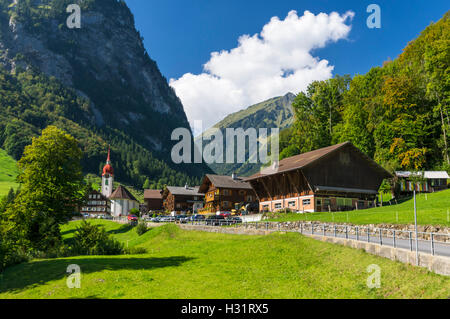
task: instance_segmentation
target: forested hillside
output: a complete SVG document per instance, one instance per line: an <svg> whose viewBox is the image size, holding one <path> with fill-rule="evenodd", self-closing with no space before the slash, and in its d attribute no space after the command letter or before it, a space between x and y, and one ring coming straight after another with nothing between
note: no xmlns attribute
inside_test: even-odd
<svg viewBox="0 0 450 319"><path fill-rule="evenodd" d="M210 169L205 165L176 165L171 161L170 152L172 146L171 133L176 128L189 126L182 104L160 72L155 61L151 60L143 45L142 38L134 26L134 18L124 1L110 0L33 0L15 1L0 0L0 147L17 160L21 155L25 146L48 125L52 124L66 130L78 139L84 152L83 167L85 173L98 174L105 161L108 144L112 147L112 161L119 181L141 188L145 182L148 186L161 187L165 184L180 185L198 183L202 175ZM69 15L66 11L67 4L77 3L81 6L82 24L80 29L69 29L66 25L66 20Z"/></svg>
<svg viewBox="0 0 450 319"><path fill-rule="evenodd" d="M349 140L368 155L390 170L400 169L411 170L434 169L450 169L449 149L450 111L450 15L448 11L442 19L426 28L418 38L409 43L398 58L393 61L387 61L380 67L374 67L366 75L358 75L352 78L337 76L327 81L313 82L305 93L299 93L293 104L296 119L293 127L285 131L281 138L282 158L305 152Z"/></svg>
<svg viewBox="0 0 450 319"><path fill-rule="evenodd" d="M241 128L245 130L252 128L256 129L265 128L269 129L268 133L270 136L270 128L276 128L283 129L291 126L294 121L294 116L292 106L295 95L291 93L287 93L286 95L272 98L249 107L240 111L231 114L221 121L212 127L220 129L225 139L226 136L226 128ZM259 164L250 163L249 158L254 158L258 154L249 154L248 145L247 143L245 151L247 161L245 163L223 164L213 163L209 165L212 170L221 175L230 175L234 173L241 175L250 175L258 170L260 166ZM208 130L203 134L207 134ZM207 140L204 144L206 146Z"/></svg>

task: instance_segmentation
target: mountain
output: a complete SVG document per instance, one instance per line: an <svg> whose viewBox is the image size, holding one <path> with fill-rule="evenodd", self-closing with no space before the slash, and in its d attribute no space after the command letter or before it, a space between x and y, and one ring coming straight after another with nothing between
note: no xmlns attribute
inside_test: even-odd
<svg viewBox="0 0 450 319"><path fill-rule="evenodd" d="M160 72L155 61L150 58L144 47L142 38L135 28L134 18L124 1L110 0L32 0L16 1L0 0L0 58L3 94L11 99L10 103L1 103L0 132L0 146L16 159L20 157L25 145L47 125L54 124L61 127L79 139L86 157L83 161L83 166L87 173L98 174L104 160L107 146L111 145L113 163L119 178L140 188L147 178L156 186L167 184L181 185L197 183L204 172L209 172L207 165L173 164L170 158L170 151L173 145L171 134L174 129L179 127L190 128L181 102ZM76 3L81 7L81 28L70 29L65 22L70 14L66 12L67 5Z"/></svg>
<svg viewBox="0 0 450 319"><path fill-rule="evenodd" d="M272 98L263 102L250 106L245 109L229 115L224 119L202 134L202 136L212 129L220 129L224 137L226 128L241 128L245 130L252 128L258 129L263 128L271 129L272 128L278 128L281 130L290 127L294 121L294 114L292 109L292 105L295 95L291 93L287 93L286 95ZM246 163L224 164L214 163L209 165L212 170L218 174L223 175L230 175L234 173L241 175L250 175L254 173L260 168L261 164L253 164L248 162L248 158L256 157L256 154L248 154L248 146L246 146ZM204 144L208 145L205 141Z"/></svg>

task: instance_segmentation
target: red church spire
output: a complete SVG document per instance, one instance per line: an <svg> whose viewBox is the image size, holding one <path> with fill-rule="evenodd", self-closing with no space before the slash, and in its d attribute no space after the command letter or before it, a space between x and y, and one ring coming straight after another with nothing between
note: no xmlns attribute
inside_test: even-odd
<svg viewBox="0 0 450 319"><path fill-rule="evenodd" d="M103 169L103 173L102 176L109 174L110 175L114 175L114 171L111 165L110 154L110 147L108 147L108 153L107 160L106 164Z"/></svg>
<svg viewBox="0 0 450 319"><path fill-rule="evenodd" d="M110 164L111 164L110 157L110 147L108 147L108 151L107 162L105 163Z"/></svg>

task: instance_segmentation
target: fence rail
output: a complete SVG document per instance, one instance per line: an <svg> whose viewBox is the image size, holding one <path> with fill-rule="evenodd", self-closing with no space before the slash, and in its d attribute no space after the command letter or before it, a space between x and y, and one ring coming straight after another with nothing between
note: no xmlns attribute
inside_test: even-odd
<svg viewBox="0 0 450 319"><path fill-rule="evenodd" d="M309 222L296 222L293 227L292 223L260 221L258 222L244 222L236 220L176 220L160 221L160 223L172 223L196 226L221 227L230 227L270 231L275 232L279 231L300 233L304 234L319 235L330 237L338 237L373 243L377 243L383 246L391 246L395 248L401 248L408 249L412 251L416 248L416 234L414 230L404 230L363 226L345 225L321 223ZM417 232L417 245L419 251L429 253L432 255L450 256L450 233L421 232ZM115 221L124 223L128 221L126 217L114 218Z"/></svg>

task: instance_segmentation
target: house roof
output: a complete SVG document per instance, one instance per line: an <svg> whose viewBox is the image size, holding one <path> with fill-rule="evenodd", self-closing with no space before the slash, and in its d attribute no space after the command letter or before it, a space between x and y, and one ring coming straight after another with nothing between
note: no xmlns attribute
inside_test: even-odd
<svg viewBox="0 0 450 319"><path fill-rule="evenodd" d="M203 188L207 179L217 188L221 188L242 189L252 189L251 185L242 178L237 177L233 179L233 177L231 176L219 175L207 174L203 179L202 186L200 186L201 191L206 191Z"/></svg>
<svg viewBox="0 0 450 319"><path fill-rule="evenodd" d="M161 195L162 190L145 189L144 192L144 199L162 199L162 193Z"/></svg>
<svg viewBox="0 0 450 319"><path fill-rule="evenodd" d="M199 186L191 187L182 187L168 186L166 187L169 192L174 195L178 195L195 196L204 196L204 194L203 193L199 193Z"/></svg>
<svg viewBox="0 0 450 319"><path fill-rule="evenodd" d="M448 179L450 178L447 172L445 171L428 171L420 172L402 171L397 171L395 172L396 176L406 178L410 177L412 175L416 175L420 174L421 175L426 179Z"/></svg>
<svg viewBox="0 0 450 319"><path fill-rule="evenodd" d="M125 187L120 185L110 196L109 199L125 199L135 201L137 202L137 200Z"/></svg>
<svg viewBox="0 0 450 319"><path fill-rule="evenodd" d="M253 180L262 177L290 171L303 168L322 159L332 153L344 147L349 146L355 151L359 153L373 168L380 172L387 177L391 177L391 174L369 157L361 151L350 142L342 143L312 151L298 155L283 159L277 165L263 169L263 171L255 174L245 179L247 181Z"/></svg>

